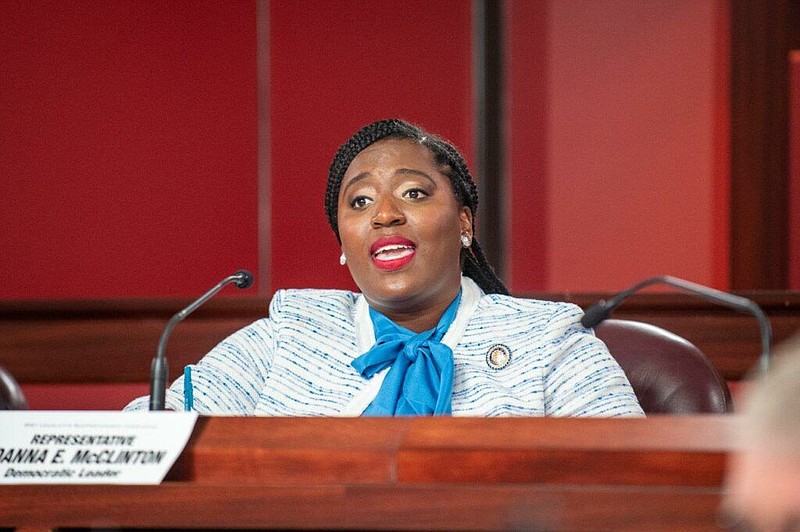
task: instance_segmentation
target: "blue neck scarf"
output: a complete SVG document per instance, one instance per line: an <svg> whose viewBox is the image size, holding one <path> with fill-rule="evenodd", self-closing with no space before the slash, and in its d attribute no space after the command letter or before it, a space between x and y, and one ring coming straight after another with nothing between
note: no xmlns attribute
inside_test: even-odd
<svg viewBox="0 0 800 532"><path fill-rule="evenodd" d="M374 326L376 343L370 350L353 360L352 366L368 379L386 367L390 368L376 397L364 412L365 416L446 415L452 412L451 406L454 366L452 349L440 342L456 315L461 296L461 291L446 310L435 328L419 333L397 325L384 315L369 307L369 312Z"/></svg>

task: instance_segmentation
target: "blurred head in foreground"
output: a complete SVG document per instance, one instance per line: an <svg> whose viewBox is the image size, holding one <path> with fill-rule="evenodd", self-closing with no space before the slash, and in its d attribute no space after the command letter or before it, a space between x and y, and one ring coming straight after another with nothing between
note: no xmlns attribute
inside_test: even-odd
<svg viewBox="0 0 800 532"><path fill-rule="evenodd" d="M744 394L744 411L740 434L742 446L732 455L729 465L724 510L730 517L734 527L744 530L769 531L800 531L800 334L779 348L772 368L754 383Z"/></svg>

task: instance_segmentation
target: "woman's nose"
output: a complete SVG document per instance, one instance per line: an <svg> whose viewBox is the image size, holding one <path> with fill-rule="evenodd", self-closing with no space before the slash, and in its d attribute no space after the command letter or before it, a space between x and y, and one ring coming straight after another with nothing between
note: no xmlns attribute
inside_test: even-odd
<svg viewBox="0 0 800 532"><path fill-rule="evenodd" d="M371 222L373 227L383 227L403 224L406 221L404 215L399 207L392 198L384 198L376 202L374 213Z"/></svg>

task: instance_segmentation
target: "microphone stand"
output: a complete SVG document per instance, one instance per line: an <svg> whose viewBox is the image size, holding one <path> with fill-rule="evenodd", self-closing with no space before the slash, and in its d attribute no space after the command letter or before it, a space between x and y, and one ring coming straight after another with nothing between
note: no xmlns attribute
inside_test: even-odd
<svg viewBox="0 0 800 532"><path fill-rule="evenodd" d="M763 310L754 302L748 299L711 288L671 276L660 276L647 279L621 292L607 301L602 300L587 310L581 320L582 325L588 328L592 328L609 317L615 308L631 295L644 288L656 284L663 284L686 291L709 301L755 316L759 324L761 340L761 354L759 360L759 371L763 373L768 370L771 360L770 350L772 335L771 325Z"/></svg>
<svg viewBox="0 0 800 532"><path fill-rule="evenodd" d="M149 407L150 411L165 410L166 385L168 377L168 364L165 354L167 342L172 330L177 324L202 305L228 284L233 283L240 289L250 288L254 281L253 275L248 270L240 270L234 274L225 278L191 304L173 316L166 325L159 342L156 355L151 364L150 395Z"/></svg>

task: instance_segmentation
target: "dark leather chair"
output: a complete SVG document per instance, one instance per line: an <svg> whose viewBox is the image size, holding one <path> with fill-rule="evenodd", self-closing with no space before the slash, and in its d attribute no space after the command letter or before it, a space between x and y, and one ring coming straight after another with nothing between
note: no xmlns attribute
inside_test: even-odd
<svg viewBox="0 0 800 532"><path fill-rule="evenodd" d="M0 365L0 410L24 410L28 408L28 405L21 388L11 374Z"/></svg>
<svg viewBox="0 0 800 532"><path fill-rule="evenodd" d="M695 346L684 338L656 326L636 321L609 319L599 324L595 329L596 336L602 340L625 372L642 407L646 414L677 414L728 413L733 411L733 404L728 386L705 355Z"/></svg>

